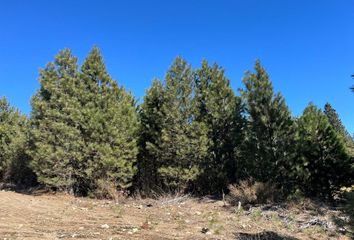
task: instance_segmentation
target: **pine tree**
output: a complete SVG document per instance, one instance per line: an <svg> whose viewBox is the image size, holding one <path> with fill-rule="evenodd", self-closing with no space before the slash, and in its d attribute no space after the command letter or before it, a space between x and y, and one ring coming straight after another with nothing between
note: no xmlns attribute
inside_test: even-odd
<svg viewBox="0 0 354 240"><path fill-rule="evenodd" d="M328 103L326 103L324 109L324 113L327 117L332 127L336 132L342 139L344 141L345 145L350 153L352 154L350 155L354 155L354 143L353 139L345 128L340 119L335 109Z"/></svg>
<svg viewBox="0 0 354 240"><path fill-rule="evenodd" d="M48 64L45 69L41 70L39 80L40 84L40 88L32 99L31 125L30 136L30 149L29 153L32 158L31 166L38 178L39 182L48 186L61 190L71 192L76 191L77 185L77 180L81 174L81 167L83 159L82 148L83 150L83 142L80 130L81 110L80 97L78 90L79 82L77 66L77 59L72 55L70 50L67 49L62 51L58 54L53 62Z"/></svg>
<svg viewBox="0 0 354 240"><path fill-rule="evenodd" d="M82 135L85 143L84 154L86 166L85 171L86 176L83 180L85 184L88 184L88 191L93 193L98 186L111 181L115 187L124 190L131 186L133 177L136 171L135 166L138 151L137 146L137 133L138 121L136 112L135 101L131 94L127 92L116 83L108 74L102 57L97 47L94 47L82 65L80 77L84 83L82 99Z"/></svg>
<svg viewBox="0 0 354 240"><path fill-rule="evenodd" d="M158 144L161 142L162 128L165 115L162 110L162 108L165 102L165 97L164 88L161 82L157 80L155 80L150 88L145 95L144 100L140 107L139 116L140 121L139 136L139 146L138 169L137 182L143 193L149 194L153 191L156 192L161 190L161 180L159 177L158 170L161 166L161 162L158 161Z"/></svg>
<svg viewBox="0 0 354 240"><path fill-rule="evenodd" d="M162 109L164 116L161 133L161 139L156 147L159 165L158 173L164 185L168 190L175 191L179 191L188 188L195 188L195 182L202 170L200 165L207 155L209 141L207 135L206 125L195 120L196 109L194 97L194 90L193 73L191 67L182 58L177 58L172 65L165 78L165 87L164 91L165 97L164 103Z"/></svg>
<svg viewBox="0 0 354 240"><path fill-rule="evenodd" d="M60 52L53 63L49 64L40 74L40 81L41 87L32 100L31 133L31 148L30 153L33 160L31 164L38 177L39 182L56 189L83 194L93 193L99 188L112 183L115 188L126 189L131 186L132 179L135 172L135 164L137 152L136 133L138 122L134 98L114 81L110 77L106 71L104 63L98 49L94 47L79 71L76 58L72 56L70 50L65 50Z"/></svg>
<svg viewBox="0 0 354 240"><path fill-rule="evenodd" d="M243 168L245 177L252 177L256 180L261 181L271 181L285 184L291 174L292 162L294 159L294 135L295 131L293 121L289 110L283 98L280 93L275 94L269 77L265 70L257 59L255 66L255 73L248 72L243 81L246 88L242 93L246 108L248 120L246 142L244 155L245 159Z"/></svg>
<svg viewBox="0 0 354 240"><path fill-rule="evenodd" d="M235 182L237 177L236 174L237 169L236 162L237 155L235 153L239 151L239 147L243 139L243 129L244 125L243 110L240 99L234 95L232 88L230 87L229 80L225 77L223 69L216 64L210 67L207 61L203 61L201 68L197 70L195 75L196 89L197 120L207 126L208 132L208 137L211 143L208 152L208 156L204 159L203 168L203 173L200 179L200 186L201 190L208 193L214 193L225 189L230 182Z"/></svg>
<svg viewBox="0 0 354 240"><path fill-rule="evenodd" d="M27 135L28 131L28 122L27 117L21 114L18 110L13 107L12 108L5 97L0 99L0 181L3 181L28 186L34 183L35 177L29 166L29 158L26 152L28 139Z"/></svg>
<svg viewBox="0 0 354 240"><path fill-rule="evenodd" d="M314 105L310 103L298 121L298 137L300 160L297 166L298 170L298 174L302 180L300 185L305 193L311 196L330 197L333 192L337 190L342 186L353 183L353 172L351 168L353 164L346 151L343 143L332 127L324 113Z"/></svg>

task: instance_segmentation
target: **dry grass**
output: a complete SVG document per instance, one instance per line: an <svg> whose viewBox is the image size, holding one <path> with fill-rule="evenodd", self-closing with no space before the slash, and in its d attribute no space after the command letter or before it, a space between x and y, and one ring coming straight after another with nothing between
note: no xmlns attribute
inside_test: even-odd
<svg viewBox="0 0 354 240"><path fill-rule="evenodd" d="M97 182L96 190L95 191L90 193L91 197L101 199L108 199L116 201L114 202L119 202L125 199L127 195L125 192L121 191L117 191L117 187L113 182L109 180L99 179Z"/></svg>
<svg viewBox="0 0 354 240"><path fill-rule="evenodd" d="M237 210L231 205L227 205L222 201L205 198L201 199L196 199L189 196L173 196L157 199L127 199L122 203L118 203L113 200L97 200L85 198L77 198L67 195L60 194L26 195L12 192L0 191L0 239L110 239L220 239L350 239L344 235L339 233L333 224L327 227L319 224L305 225L315 218L320 222L330 221L331 216L338 213L322 206L321 213L310 210L294 209L271 205L254 207L247 210Z"/></svg>
<svg viewBox="0 0 354 240"><path fill-rule="evenodd" d="M229 185L229 192L230 190L228 201L232 204L238 204L239 201L243 205L250 204L265 204L274 203L277 199L279 195L278 191L274 185L270 183L264 183L251 180L245 180L236 185Z"/></svg>

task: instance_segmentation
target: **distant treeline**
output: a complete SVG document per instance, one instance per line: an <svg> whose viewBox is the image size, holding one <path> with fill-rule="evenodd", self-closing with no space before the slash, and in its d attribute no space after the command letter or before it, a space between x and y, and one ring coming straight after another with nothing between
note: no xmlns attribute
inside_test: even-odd
<svg viewBox="0 0 354 240"><path fill-rule="evenodd" d="M200 68L194 69L184 59L177 57L162 80L154 80L142 103L138 105L135 97L111 78L107 71L99 49L94 47L82 65L78 66L76 57L67 49L60 52L39 74L40 87L31 99L32 109L29 119L10 105L5 98L0 100L0 178L2 182L26 186L38 184L59 191L64 191L79 195L105 197L107 189L139 193L147 196L158 193L171 192L189 192L195 194L216 194L227 191L229 185L246 179L273 184L285 196L301 192L304 196L330 198L341 186L351 186L354 182L354 142L342 124L336 112L328 103L323 111L310 102L300 117L293 117L282 95L274 92L269 76L260 61L256 61L253 71L248 71L243 78L244 88L237 94L231 89L229 80L220 66L203 61Z"/></svg>

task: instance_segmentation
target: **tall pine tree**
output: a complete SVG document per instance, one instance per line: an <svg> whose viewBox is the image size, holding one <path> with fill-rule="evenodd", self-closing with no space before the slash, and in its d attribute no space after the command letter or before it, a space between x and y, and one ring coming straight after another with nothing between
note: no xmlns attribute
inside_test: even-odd
<svg viewBox="0 0 354 240"><path fill-rule="evenodd" d="M82 135L85 145L83 151L86 165L84 183L88 185L88 191L94 192L96 188L105 184L105 182L112 182L119 189L124 190L131 186L133 177L136 171L135 166L138 151L137 146L137 133L138 121L134 99L131 94L127 92L116 83L108 74L102 57L98 48L94 47L82 65L81 70L80 78L83 82L83 89L81 113L82 113Z"/></svg>
<svg viewBox="0 0 354 240"><path fill-rule="evenodd" d="M23 115L16 109L10 105L5 97L0 99L0 181L9 182L28 186L35 181L35 177L29 167L29 157L26 153L28 145L28 122L27 117Z"/></svg>
<svg viewBox="0 0 354 240"><path fill-rule="evenodd" d="M30 137L31 148L29 152L33 158L31 165L38 177L39 182L48 186L61 190L83 194L94 192L100 187L104 187L111 182L116 188L125 189L131 186L133 176L135 172L135 164L137 152L136 133L138 122L134 98L114 81L110 77L106 71L104 63L98 49L94 47L78 72L77 59L73 57L70 50L61 51L57 56L54 61L41 71L39 80L41 87L32 100L31 126Z"/></svg>
<svg viewBox="0 0 354 240"><path fill-rule="evenodd" d="M181 58L176 58L165 77L164 96L164 103L162 107L163 119L162 123L161 138L155 149L159 165L158 173L165 188L172 191L180 191L189 188L195 188L195 182L202 170L201 165L208 153L209 141L205 124L196 121L195 117L196 113L196 106L194 97L195 91L192 68Z"/></svg>
<svg viewBox="0 0 354 240"><path fill-rule="evenodd" d="M298 171L301 181L301 187L306 194L312 196L316 196L328 198L334 191L338 190L341 186L345 186L349 184L353 184L353 178L352 161L349 157L342 141L330 124L326 116L322 111L312 104L309 104L298 121L298 137L300 160L297 166Z"/></svg>
<svg viewBox="0 0 354 240"><path fill-rule="evenodd" d="M347 149L350 153L350 154L354 156L354 143L353 139L346 129L345 128L340 119L335 109L328 103L326 103L324 109L324 114L327 116L328 120L332 127L341 138L344 142Z"/></svg>
<svg viewBox="0 0 354 240"><path fill-rule="evenodd" d="M165 94L163 85L159 80L154 80L152 85L145 95L144 100L140 107L139 116L140 121L139 136L139 148L138 167L137 182L139 186L144 194L150 194L153 192L157 192L162 189L161 180L158 173L158 170L161 166L161 161L159 161L159 143L161 142L163 122L164 122L165 115L162 108L165 102Z"/></svg>
<svg viewBox="0 0 354 240"><path fill-rule="evenodd" d="M48 64L46 68L41 70L39 81L41 86L39 90L32 99L31 127L30 138L31 148L29 152L32 158L31 165L36 174L40 183L65 191L74 191L77 186L78 169L83 159L82 153L83 143L79 126L81 117L80 112L81 107L80 100L77 89L79 84L77 65L77 59L72 55L70 50L62 50L56 57L54 62Z"/></svg>
<svg viewBox="0 0 354 240"><path fill-rule="evenodd" d="M295 132L294 125L290 112L283 98L280 93L274 93L273 87L268 75L258 59L255 65L255 73L248 72L243 81L246 89L242 92L246 108L248 120L247 127L246 147L244 154L245 159L244 164L244 177L252 177L260 181L268 181L285 183L289 178L294 158L294 136Z"/></svg>
<svg viewBox="0 0 354 240"><path fill-rule="evenodd" d="M230 182L235 182L237 177L236 175L237 169L236 162L238 157L235 153L239 152L239 147L243 139L243 131L244 125L243 110L240 98L235 96L227 78L225 77L223 69L216 64L209 66L208 61L203 61L201 68L197 70L195 74L196 90L196 104L197 110L196 117L197 121L205 124L208 130L208 137L211 143L208 150L208 154L203 163L203 173L201 176L199 186L203 192L210 193L218 192L226 188Z"/></svg>

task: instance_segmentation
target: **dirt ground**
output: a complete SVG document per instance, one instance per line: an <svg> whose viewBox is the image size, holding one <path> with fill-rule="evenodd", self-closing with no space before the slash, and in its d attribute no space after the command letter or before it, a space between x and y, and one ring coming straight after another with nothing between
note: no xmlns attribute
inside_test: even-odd
<svg viewBox="0 0 354 240"><path fill-rule="evenodd" d="M247 210L239 210L220 201L206 198L198 199L187 197L180 197L151 200L124 199L119 202L81 198L60 194L27 195L8 191L0 191L0 240L20 239L133 239L261 239L349 239L331 221L331 217L339 213L316 207L312 210L288 209L277 206L254 207Z"/></svg>

